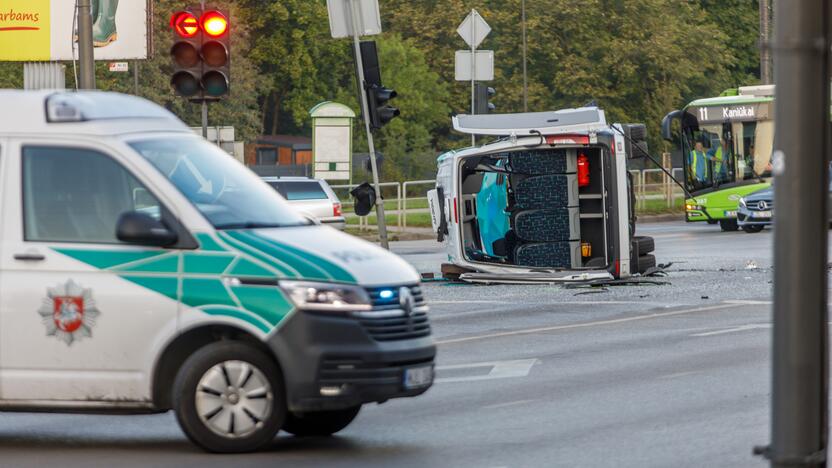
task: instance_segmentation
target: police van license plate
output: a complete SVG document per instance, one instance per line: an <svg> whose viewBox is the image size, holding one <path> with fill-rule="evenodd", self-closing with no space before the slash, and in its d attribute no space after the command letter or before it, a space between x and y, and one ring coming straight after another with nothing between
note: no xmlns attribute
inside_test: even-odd
<svg viewBox="0 0 832 468"><path fill-rule="evenodd" d="M769 211L761 211L759 212L753 212L752 211L751 216L755 218L762 218L766 219L771 218L773 212Z"/></svg>
<svg viewBox="0 0 832 468"><path fill-rule="evenodd" d="M434 371L433 366L423 366L425 367L420 367L405 369L404 376L404 387L407 389L411 389L423 387L430 385L433 381L434 375Z"/></svg>

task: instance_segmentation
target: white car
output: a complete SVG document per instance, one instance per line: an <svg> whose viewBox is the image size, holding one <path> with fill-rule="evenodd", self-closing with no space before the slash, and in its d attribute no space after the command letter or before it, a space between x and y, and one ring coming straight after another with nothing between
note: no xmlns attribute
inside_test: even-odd
<svg viewBox="0 0 832 468"><path fill-rule="evenodd" d="M417 272L401 258L355 237L308 222L263 181L216 146L195 135L170 112L144 99L114 93L34 91L0 91L0 254L0 411L148 413L174 410L184 432L195 443L214 453L251 451L270 443L279 429L298 435L329 435L349 425L365 403L419 395L432 384L435 348Z"/></svg>
<svg viewBox="0 0 832 468"><path fill-rule="evenodd" d="M263 177L264 181L270 185L294 207L305 216L315 219L321 223L342 230L346 227L346 222L342 212L342 205L336 194L325 180L302 177Z"/></svg>
<svg viewBox="0 0 832 468"><path fill-rule="evenodd" d="M501 138L482 146L447 152L439 157L436 188L428 193L433 225L439 241L445 241L449 262L441 267L445 276L475 282L547 282L580 279L625 278L656 266L653 238L636 237L633 190L627 171L627 160L646 148L644 125L607 125L603 110L591 107L551 112L516 114L461 115L453 118L454 128L460 132Z"/></svg>

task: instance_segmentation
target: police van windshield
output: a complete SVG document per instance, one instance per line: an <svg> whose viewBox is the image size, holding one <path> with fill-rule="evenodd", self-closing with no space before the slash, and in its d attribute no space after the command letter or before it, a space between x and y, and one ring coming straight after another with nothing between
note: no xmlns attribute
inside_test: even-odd
<svg viewBox="0 0 832 468"><path fill-rule="evenodd" d="M691 193L709 189L715 189L722 185L771 177L771 157L773 146L774 122L770 120L733 122L701 124L696 127L683 128L683 160L687 188Z"/></svg>
<svg viewBox="0 0 832 468"><path fill-rule="evenodd" d="M240 229L297 226L310 224L310 222L298 214L272 189L221 149L201 139L190 137L166 137L129 142L130 146L159 170L217 229Z"/></svg>

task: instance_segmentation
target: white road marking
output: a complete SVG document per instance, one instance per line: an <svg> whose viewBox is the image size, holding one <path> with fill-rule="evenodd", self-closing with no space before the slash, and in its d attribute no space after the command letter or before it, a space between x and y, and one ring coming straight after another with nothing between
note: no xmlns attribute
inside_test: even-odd
<svg viewBox="0 0 832 468"><path fill-rule="evenodd" d="M686 372L681 372L669 374L658 377L660 379L672 379L686 376L698 374L702 372L703 371L684 371Z"/></svg>
<svg viewBox="0 0 832 468"><path fill-rule="evenodd" d="M768 329L772 328L772 324L749 324L731 328L708 332L693 334L689 336L693 337L706 337L739 332L758 329Z"/></svg>
<svg viewBox="0 0 832 468"><path fill-rule="evenodd" d="M722 303L718 305L667 312L656 313L618 319L614 319L558 326L544 327L517 330L460 338L441 340L437 340L437 345L444 345L461 343L496 338L532 334L555 331L601 326L667 317L731 308L735 308L743 305Z"/></svg>
<svg viewBox="0 0 832 468"><path fill-rule="evenodd" d="M435 383L449 383L478 381L509 378L526 377L530 372L532 367L537 361L537 359L526 359L522 360L516 360L500 361L444 366L437 366L436 372L447 370L470 369L485 367L491 367L490 371L484 375L457 377L439 378L435 379Z"/></svg>
<svg viewBox="0 0 832 468"><path fill-rule="evenodd" d="M725 303L741 305L772 305L773 301L750 300L726 300Z"/></svg>
<svg viewBox="0 0 832 468"><path fill-rule="evenodd" d="M489 405L483 407L483 409L494 409L503 408L507 407L520 405L537 401L533 399L529 399L525 400L522 400L504 403Z"/></svg>

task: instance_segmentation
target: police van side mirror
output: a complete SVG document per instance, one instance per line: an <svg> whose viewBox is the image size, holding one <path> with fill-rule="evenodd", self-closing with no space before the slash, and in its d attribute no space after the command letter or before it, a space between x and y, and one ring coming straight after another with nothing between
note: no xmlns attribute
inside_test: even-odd
<svg viewBox="0 0 832 468"><path fill-rule="evenodd" d="M178 240L178 235L160 221L145 213L133 212L128 212L121 215L117 224L116 235L118 240L131 244L147 246L166 247L175 244Z"/></svg>

